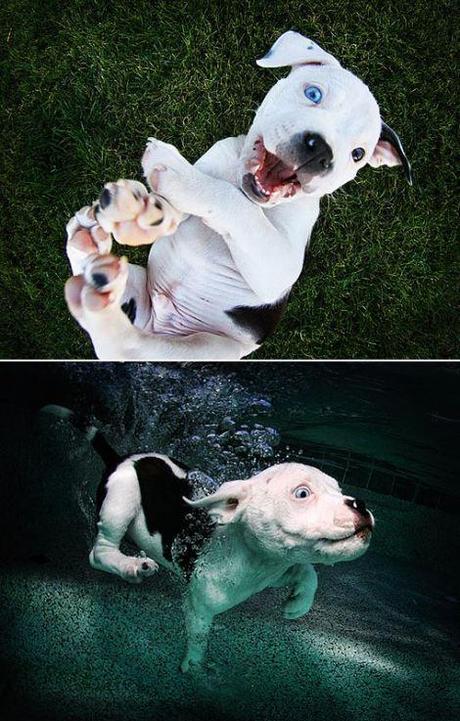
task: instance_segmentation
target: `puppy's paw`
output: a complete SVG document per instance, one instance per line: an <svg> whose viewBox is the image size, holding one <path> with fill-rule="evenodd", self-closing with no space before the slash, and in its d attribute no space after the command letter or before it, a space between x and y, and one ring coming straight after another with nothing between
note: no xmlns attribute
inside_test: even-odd
<svg viewBox="0 0 460 721"><path fill-rule="evenodd" d="M128 276L128 263L126 257L118 258L112 255L105 255L91 254L83 265L83 272L68 279L65 286L65 297L69 311L82 327L88 330L95 313L120 307Z"/></svg>
<svg viewBox="0 0 460 721"><path fill-rule="evenodd" d="M168 199L171 204L185 213L192 212L188 209L193 206L193 195L198 192L197 171L179 152L174 146L155 139L150 138L142 159L142 164L145 176L153 191Z"/></svg>
<svg viewBox="0 0 460 721"><path fill-rule="evenodd" d="M140 584L144 580L152 575L157 571L159 567L157 563L144 555L140 557L128 557L123 571L123 579L134 584Z"/></svg>
<svg viewBox="0 0 460 721"><path fill-rule="evenodd" d="M156 189L151 182L151 177L158 171L170 170L180 174L190 173L193 169L192 165L188 162L172 144L166 143L155 138L148 138L147 146L141 161L145 176L151 184L154 190Z"/></svg>
<svg viewBox="0 0 460 721"><path fill-rule="evenodd" d="M85 206L78 211L67 224L66 228L67 238L67 253L72 266L74 275L80 274L83 270L84 263L89 256L93 254L102 254L111 252L112 238L96 221L94 213L94 208L90 206Z"/></svg>
<svg viewBox="0 0 460 721"><path fill-rule="evenodd" d="M137 181L123 179L113 183L106 183L94 211L98 222L105 231L112 234L117 242L124 245L137 246L151 244L158 238L173 233L176 229L183 216L170 205L165 199L149 193L143 184Z"/></svg>
<svg viewBox="0 0 460 721"><path fill-rule="evenodd" d="M125 257L120 258L107 253L106 255L91 255L85 265L84 274L85 282L99 292L105 293L117 291L120 296L124 289L126 283L127 267L127 262Z"/></svg>
<svg viewBox="0 0 460 721"><path fill-rule="evenodd" d="M99 223L109 232L112 232L115 224L122 221L133 220L144 210L144 202L148 195L148 191L142 183L132 180L121 179L116 182L109 182L105 184L95 208L95 214Z"/></svg>
<svg viewBox="0 0 460 721"><path fill-rule="evenodd" d="M190 673L197 672L202 670L202 658L195 657L191 654L187 654L183 660L181 664L180 669L182 673Z"/></svg>
<svg viewBox="0 0 460 721"><path fill-rule="evenodd" d="M312 606L314 600L310 596L300 595L290 597L285 604L283 610L283 614L284 618L291 620L299 618L308 613Z"/></svg>

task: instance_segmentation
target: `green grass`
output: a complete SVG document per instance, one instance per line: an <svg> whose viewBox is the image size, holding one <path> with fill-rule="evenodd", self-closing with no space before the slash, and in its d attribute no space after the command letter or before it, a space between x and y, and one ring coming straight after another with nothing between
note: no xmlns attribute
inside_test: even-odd
<svg viewBox="0 0 460 721"><path fill-rule="evenodd" d="M247 131L255 109L272 83L286 72L258 69L254 62L285 29L295 28L314 39L368 84L378 100L385 119L401 136L414 168L415 186L406 186L400 169L363 170L355 181L322 202L322 214L314 232L304 274L295 287L285 318L273 337L254 355L259 358L442 358L459 356L455 279L458 265L454 162L456 86L454 74L455 10L454 0L394 2L267 0L203 2L76 0L71 2L7 0L0 11L2 148L0 156L1 213L0 278L0 355L4 358L94 358L89 340L68 314L62 292L69 270L64 251L64 224L77 208L96 198L105 180L140 176L140 158L147 135L154 135L175 145L194 162L215 140ZM145 264L147 250L129 251L131 260Z"/></svg>

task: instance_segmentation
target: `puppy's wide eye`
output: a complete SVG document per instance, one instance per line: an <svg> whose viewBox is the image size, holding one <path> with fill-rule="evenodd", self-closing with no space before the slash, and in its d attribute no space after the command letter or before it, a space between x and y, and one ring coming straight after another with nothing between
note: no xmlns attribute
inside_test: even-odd
<svg viewBox="0 0 460 721"><path fill-rule="evenodd" d="M307 86L304 90L304 95L311 101L316 104L320 103L322 99L322 92L319 87L311 85L312 86Z"/></svg>
<svg viewBox="0 0 460 721"><path fill-rule="evenodd" d="M365 154L365 150L363 148L360 147L356 148L352 151L352 157L354 161L355 162L359 162L363 158Z"/></svg>
<svg viewBox="0 0 460 721"><path fill-rule="evenodd" d="M310 489L308 487L304 486L299 486L294 490L294 494L295 498L300 499L304 499L311 495Z"/></svg>

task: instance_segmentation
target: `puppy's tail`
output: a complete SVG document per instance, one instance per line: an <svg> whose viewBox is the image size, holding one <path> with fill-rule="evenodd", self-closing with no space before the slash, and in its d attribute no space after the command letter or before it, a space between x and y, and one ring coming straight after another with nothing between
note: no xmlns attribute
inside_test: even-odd
<svg viewBox="0 0 460 721"><path fill-rule="evenodd" d="M82 431L95 450L102 459L107 468L114 468L122 461L122 457L112 448L100 431L85 418L66 407L60 405L51 404L41 407L40 412L52 415L63 420L67 420L75 427Z"/></svg>

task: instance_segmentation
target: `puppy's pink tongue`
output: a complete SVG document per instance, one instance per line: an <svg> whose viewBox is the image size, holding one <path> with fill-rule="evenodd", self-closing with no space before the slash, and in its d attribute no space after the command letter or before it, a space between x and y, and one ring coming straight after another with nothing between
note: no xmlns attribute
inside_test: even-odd
<svg viewBox="0 0 460 721"><path fill-rule="evenodd" d="M267 151L260 174L260 179L264 188L271 190L287 181L287 180L295 178L295 173L293 169L285 164L283 161Z"/></svg>

